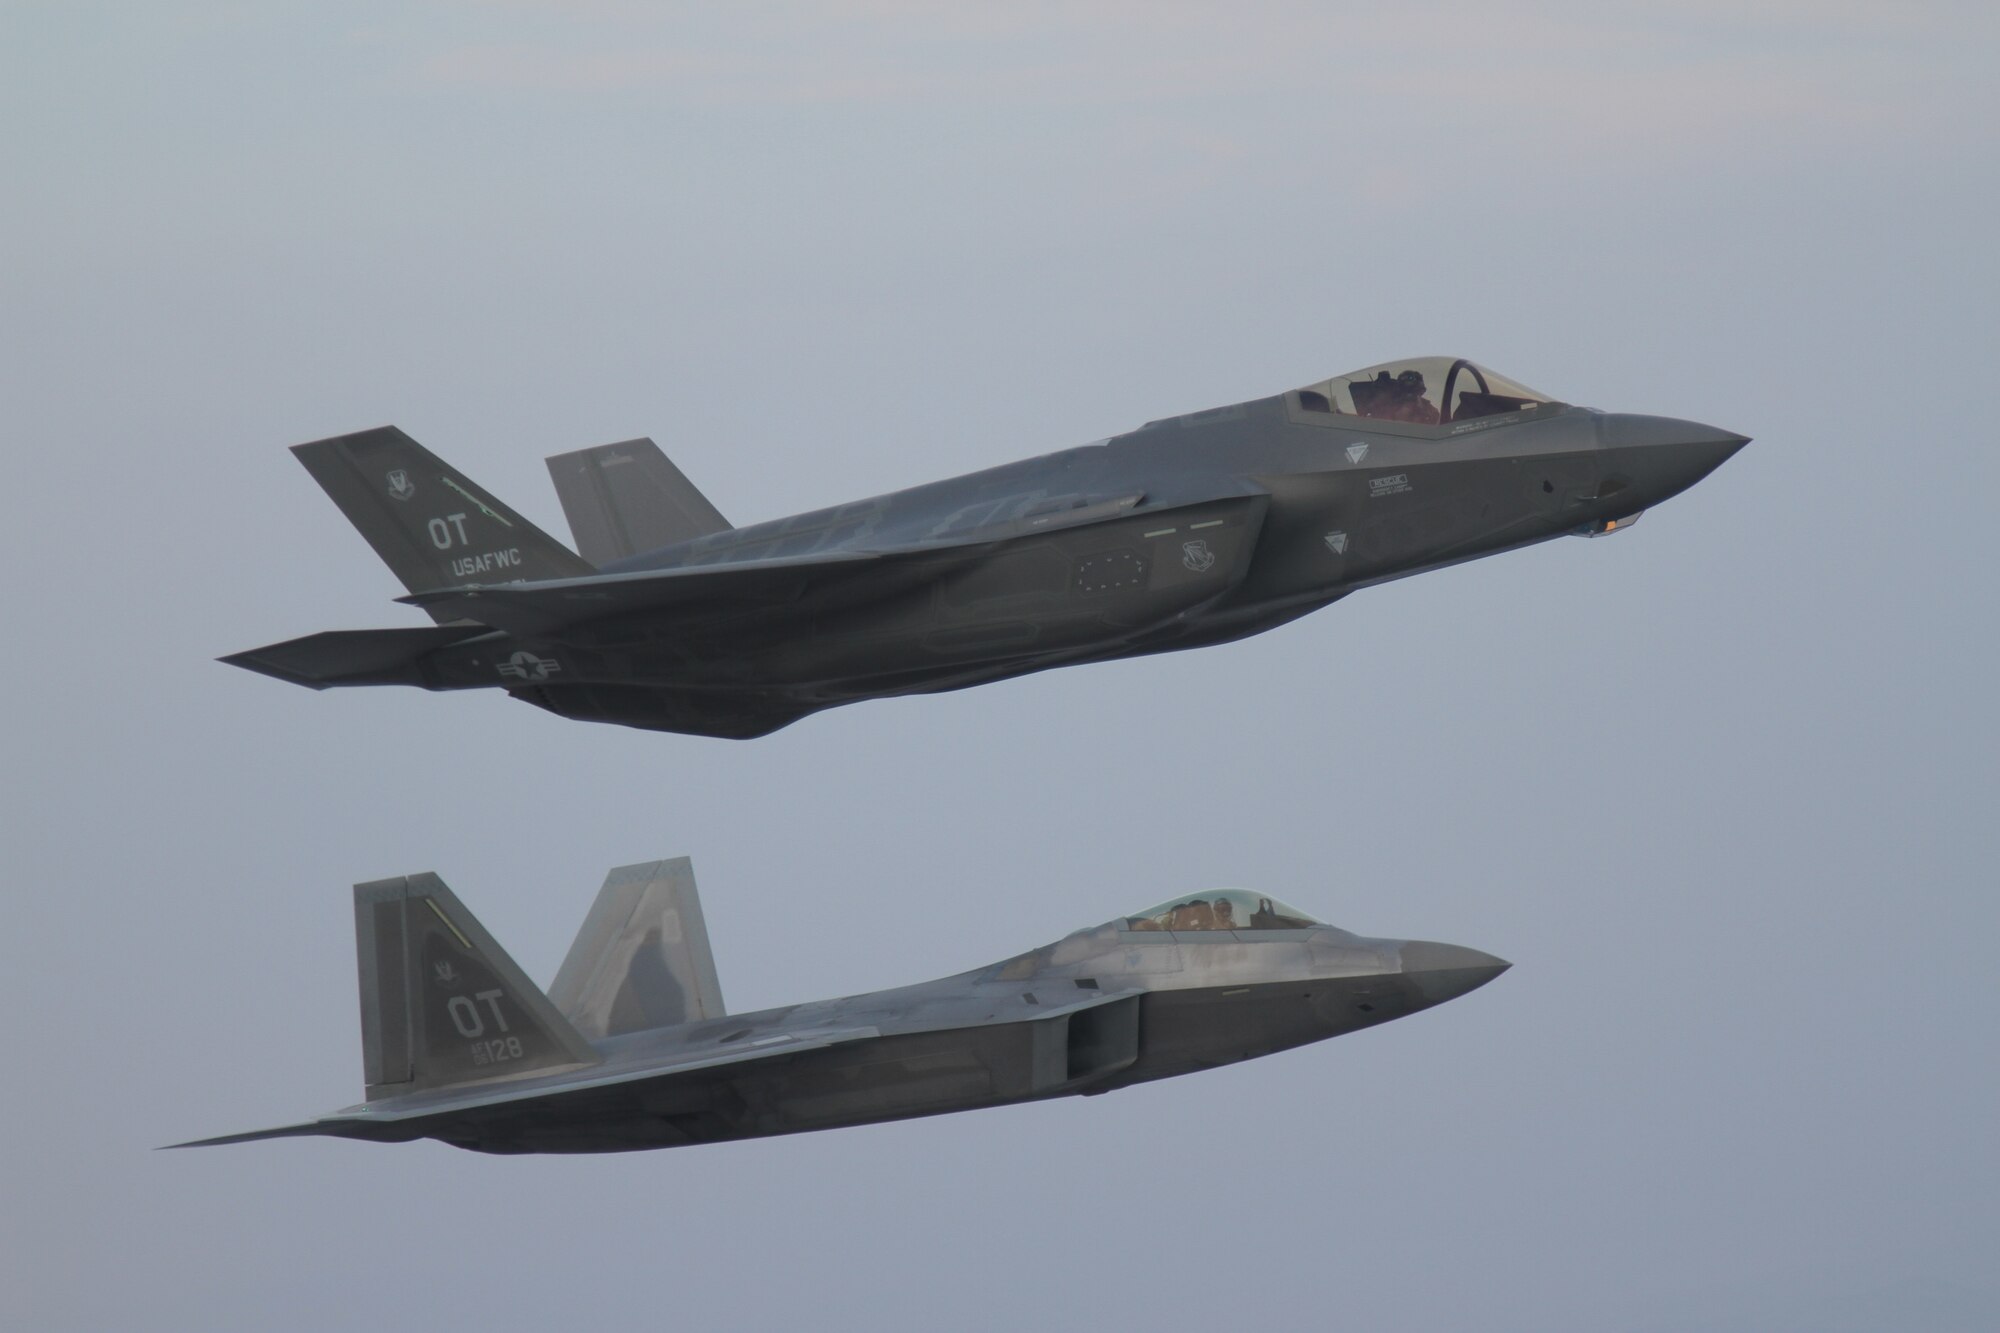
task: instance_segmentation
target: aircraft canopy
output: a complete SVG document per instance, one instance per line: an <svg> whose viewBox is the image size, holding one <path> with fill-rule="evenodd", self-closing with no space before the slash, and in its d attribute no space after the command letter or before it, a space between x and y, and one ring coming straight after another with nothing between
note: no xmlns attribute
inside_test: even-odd
<svg viewBox="0 0 2000 1333"><path fill-rule="evenodd" d="M1428 425L1438 425L1530 409L1555 400L1463 358L1436 357L1405 358L1341 375L1296 391L1304 410Z"/></svg>
<svg viewBox="0 0 2000 1333"><path fill-rule="evenodd" d="M1210 891L1167 902L1122 920L1124 929L1136 931L1170 931L1303 929L1321 924L1306 914L1268 896L1239 888Z"/></svg>

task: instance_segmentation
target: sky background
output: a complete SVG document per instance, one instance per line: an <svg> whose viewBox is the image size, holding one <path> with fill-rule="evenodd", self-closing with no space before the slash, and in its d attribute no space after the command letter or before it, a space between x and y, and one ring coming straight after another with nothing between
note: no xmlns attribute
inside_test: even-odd
<svg viewBox="0 0 2000 1333"><path fill-rule="evenodd" d="M2000 1327L1994 705L2000 161L1999 25L1989 4L1019 4L55 4L0 2L0 445L8 650L0 999L13 1017L0 1115L0 1325L23 1328L1258 1327L1823 1333ZM425 623L284 446L393 422L561 535L543 455L647 433L739 524L968 471L1407 354L1464 354L1570 402L1695 418L1756 437L1732 463L1615 540L1557 542L1373 590L1247 643L830 711L754 743L659 735L560 720L486 692L301 691L211 659L323 628ZM693 855L727 1000L741 1010L905 983L980 965L1188 889L1246 884L1364 934L1451 940L1513 959L1509 975L1460 1002L1328 1044L1109 1096L728 1146L584 1159L516 1159L325 1140L158 1154L156 1144L302 1119L360 1098L349 883L434 868L545 984L611 864Z"/></svg>

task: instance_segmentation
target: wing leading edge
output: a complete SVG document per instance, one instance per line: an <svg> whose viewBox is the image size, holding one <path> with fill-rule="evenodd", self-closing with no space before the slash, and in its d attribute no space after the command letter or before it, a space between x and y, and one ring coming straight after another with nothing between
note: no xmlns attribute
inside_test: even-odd
<svg viewBox="0 0 2000 1333"><path fill-rule="evenodd" d="M891 557L873 552L839 552L830 554L711 564L493 586L463 586L434 589L402 596L396 600L419 607L441 621L470 620L521 636L545 635L574 624L628 614L697 608L705 602L728 608L759 604L781 605L801 597L810 587L879 565Z"/></svg>
<svg viewBox="0 0 2000 1333"><path fill-rule="evenodd" d="M813 597L815 612L824 613L834 584L853 587L856 598L871 600L953 575L1019 542L1061 538L1080 529L1103 529L1108 537L1175 521L1186 514L1241 515L1244 545L1253 544L1269 497L1260 491L1153 510L1137 508L1137 495L1067 512L1014 519L998 527L913 545L756 559L722 560L658 569L491 585L468 584L414 592L396 600L420 607L440 621L471 620L522 636L555 634L567 626L611 617L664 611L741 610L760 604L779 607ZM1188 554L1189 569L1209 569L1206 549ZM1241 578L1248 563L1236 559L1231 582ZM1206 547L1198 537L1190 545Z"/></svg>

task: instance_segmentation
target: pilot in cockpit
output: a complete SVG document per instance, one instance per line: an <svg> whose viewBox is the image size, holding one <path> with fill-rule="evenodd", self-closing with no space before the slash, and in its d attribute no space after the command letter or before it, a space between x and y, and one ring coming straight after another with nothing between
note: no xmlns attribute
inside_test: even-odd
<svg viewBox="0 0 2000 1333"><path fill-rule="evenodd" d="M1427 387L1423 374L1412 367L1392 376L1388 369L1379 370L1373 380L1350 382L1349 386L1357 414L1366 417L1429 425L1440 424L1440 411L1424 397Z"/></svg>

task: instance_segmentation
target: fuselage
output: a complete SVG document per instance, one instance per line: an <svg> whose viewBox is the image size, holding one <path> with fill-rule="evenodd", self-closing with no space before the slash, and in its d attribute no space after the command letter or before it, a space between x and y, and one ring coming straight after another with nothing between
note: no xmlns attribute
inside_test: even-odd
<svg viewBox="0 0 2000 1333"><path fill-rule="evenodd" d="M445 623L436 631L388 632L350 644L303 640L229 660L309 685L409 683L433 689L498 688L567 717L734 738L760 735L820 709L860 699L955 689L1057 666L1214 644L1269 629L1367 586L1561 536L1610 532L1704 477L1746 441L1692 421L1603 413L1548 400L1464 361L1438 359L1156 422L1124 435L935 483L676 543L604 565L581 576L465 584L412 596ZM459 481L413 483L388 454L321 477L347 506L375 506L364 519L412 581L443 553L520 563L516 524ZM435 496L462 510L413 523ZM577 558L551 546L544 565ZM337 439L302 449L360 448Z"/></svg>
<svg viewBox="0 0 2000 1333"><path fill-rule="evenodd" d="M494 1105L491 1082L356 1106L318 1122L318 1132L384 1142L431 1137L479 1151L503 1153L623 1151L802 1132L1073 1095L1091 1095L1248 1059L1386 1022L1456 997L1496 977L1508 964L1485 953L1450 945L1363 937L1316 923L1273 929L1134 930L1135 918L1123 918L993 966L923 984L705 1021L600 1041L601 1064L585 1072L518 1080L508 1101Z"/></svg>
<svg viewBox="0 0 2000 1333"><path fill-rule="evenodd" d="M1200 646L1259 632L1321 607L1358 588L1623 520L1689 486L1741 445L1741 438L1691 423L1609 415L1554 403L1507 419L1479 418L1457 433L1303 411L1286 395L1159 422L1105 442L662 549L609 571L671 568L859 549L913 552L892 576L858 575L818 591L808 604L722 609L712 616L636 617L574 628L561 641L492 636L438 654L435 686L499 684L494 667L518 652L559 667L544 681L520 681L514 694L567 715L667 729L750 735L809 711L861 698L951 689L1071 663Z"/></svg>

